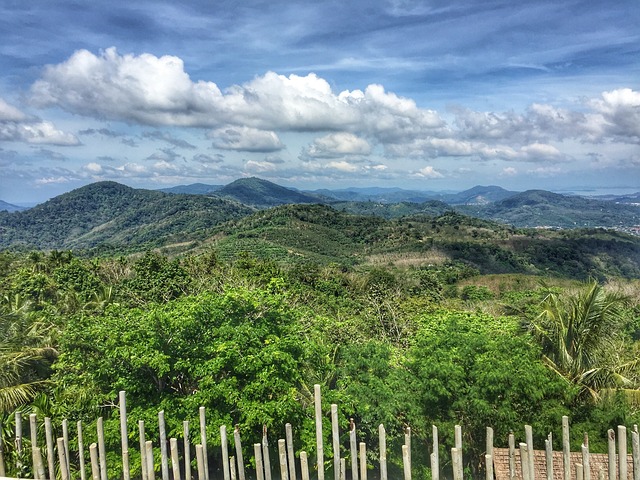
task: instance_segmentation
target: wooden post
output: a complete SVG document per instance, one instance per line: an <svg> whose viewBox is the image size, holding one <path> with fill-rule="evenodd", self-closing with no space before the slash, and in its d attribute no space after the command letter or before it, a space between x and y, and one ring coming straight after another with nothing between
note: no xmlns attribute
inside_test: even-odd
<svg viewBox="0 0 640 480"><path fill-rule="evenodd" d="M139 435L139 440L141 460L141 476L142 480L147 480L147 473L148 473L146 457L146 437L144 421L139 419L138 423Z"/></svg>
<svg viewBox="0 0 640 480"><path fill-rule="evenodd" d="M147 480L155 480L155 465L154 458L152 441L145 441L145 454L147 474Z"/></svg>
<svg viewBox="0 0 640 480"><path fill-rule="evenodd" d="M262 459L261 444L257 442L254 446L254 452L256 468L256 480L264 480L264 469Z"/></svg>
<svg viewBox="0 0 640 480"><path fill-rule="evenodd" d="M209 480L209 474L208 457L207 450L206 427L206 418L205 407L201 406L199 409L200 433L202 453L204 464L204 471L203 469L204 478L200 472L199 473L201 480Z"/></svg>
<svg viewBox="0 0 640 480"><path fill-rule="evenodd" d="M618 472L620 480L625 480L628 478L627 457L627 435L625 426L619 425L617 438L618 442Z"/></svg>
<svg viewBox="0 0 640 480"><path fill-rule="evenodd" d="M103 418L99 417L97 421L98 452L99 456L100 466L100 474L101 480L108 480L107 475L106 452L104 432L103 422Z"/></svg>
<svg viewBox="0 0 640 480"><path fill-rule="evenodd" d="M493 456L490 454L485 454L485 458L486 474L485 476L486 480L493 480L494 476L493 461Z"/></svg>
<svg viewBox="0 0 640 480"><path fill-rule="evenodd" d="M590 458L588 444L583 443L581 447L582 456L583 472L583 480L591 480L590 463Z"/></svg>
<svg viewBox="0 0 640 480"><path fill-rule="evenodd" d="M46 477L43 459L41 450L38 446L33 449L34 453L34 457L35 461L34 468L34 478L44 480Z"/></svg>
<svg viewBox="0 0 640 480"><path fill-rule="evenodd" d="M462 427L459 425L455 425L454 429L455 435L454 433L455 441L455 448L462 449Z"/></svg>
<svg viewBox="0 0 640 480"><path fill-rule="evenodd" d="M161 472L162 480L169 480L168 456L167 445L166 427L165 422L164 411L160 411L158 414L159 436L160 449L161 453Z"/></svg>
<svg viewBox="0 0 640 480"><path fill-rule="evenodd" d="M22 469L22 417L20 412L16 410L15 415L15 439L16 461L16 468L19 473Z"/></svg>
<svg viewBox="0 0 640 480"><path fill-rule="evenodd" d="M402 447L403 464L404 480L411 480L411 463L409 446L405 444Z"/></svg>
<svg viewBox="0 0 640 480"><path fill-rule="evenodd" d="M553 475L553 468L554 470L553 461L553 454L552 435L551 431L545 441L545 448L546 468L546 472L547 472L546 476L547 480L553 480L554 476Z"/></svg>
<svg viewBox="0 0 640 480"><path fill-rule="evenodd" d="M239 427L240 426L236 425L234 431L234 439L236 455L238 470L238 480L245 480L245 476L244 463L243 457L241 440ZM292 454L293 452L293 445L291 445ZM294 467L294 473L295 471L295 465ZM188 478L184 480L189 480Z"/></svg>
<svg viewBox="0 0 640 480"><path fill-rule="evenodd" d="M36 460L37 438L37 415L33 413L29 415L29 429L31 446L33 471L34 479L39 480L39 476L36 467Z"/></svg>
<svg viewBox="0 0 640 480"><path fill-rule="evenodd" d="M462 448L455 447L451 449L452 464L453 470L453 480L463 480L463 467Z"/></svg>
<svg viewBox="0 0 640 480"><path fill-rule="evenodd" d="M68 420L64 418L62 422L63 441L63 445L65 452L65 457L67 461L66 463L67 471L67 475L70 479L70 468L69 461L70 463L69 444L69 437Z"/></svg>
<svg viewBox="0 0 640 480"><path fill-rule="evenodd" d="M567 416L562 416L562 433L563 455L563 464L564 480L571 480L570 450L570 439L569 420Z"/></svg>
<svg viewBox="0 0 640 480"><path fill-rule="evenodd" d="M315 419L316 427L317 461L318 476L318 480L324 480L324 464L323 441L322 419L321 398L320 384L315 384L314 389Z"/></svg>
<svg viewBox="0 0 640 480"><path fill-rule="evenodd" d="M185 480L191 480L191 456L189 436L189 421L185 420L183 423L183 435L184 457Z"/></svg>
<svg viewBox="0 0 640 480"><path fill-rule="evenodd" d="M615 432L612 428L607 431L608 447L608 480L616 480L616 475L617 471L616 466L616 453Z"/></svg>
<svg viewBox="0 0 640 480"><path fill-rule="evenodd" d="M283 439L279 439L278 444L279 462L280 468L281 480L289 480L288 473L287 458L286 445L286 441Z"/></svg>
<svg viewBox="0 0 640 480"><path fill-rule="evenodd" d="M181 472L180 468L178 446L178 442L176 438L170 438L170 454L172 466L173 480L181 480Z"/></svg>
<svg viewBox="0 0 640 480"><path fill-rule="evenodd" d="M120 423L122 464L123 480L129 480L130 478L129 456L128 447L128 435L127 420L126 397L125 391L119 391L119 401Z"/></svg>
<svg viewBox="0 0 640 480"><path fill-rule="evenodd" d="M350 420L350 444L351 462L352 480L358 480L358 463L356 430L356 426L352 417Z"/></svg>
<svg viewBox="0 0 640 480"><path fill-rule="evenodd" d="M307 452L305 451L301 451L300 454L301 472L301 476L302 480L310 480L309 468L308 461Z"/></svg>
<svg viewBox="0 0 640 480"><path fill-rule="evenodd" d="M387 465L386 437L386 432L383 424L379 424L379 444L380 456L379 460L380 466L380 480L388 480Z"/></svg>
<svg viewBox="0 0 640 480"><path fill-rule="evenodd" d="M338 408L337 404L331 404L331 415L332 437L333 462L334 470L334 480L339 480L340 472L340 449L339 436L338 413Z"/></svg>
<svg viewBox="0 0 640 480"><path fill-rule="evenodd" d="M197 444L195 448L196 450L197 467L198 475L198 480L206 480L206 469L204 455L204 450L203 445ZM262 477L259 476L257 479L262 480Z"/></svg>
<svg viewBox="0 0 640 480"><path fill-rule="evenodd" d="M265 473L265 480L271 480L271 472L270 455L268 447L267 426L263 425L262 450L263 461Z"/></svg>
<svg viewBox="0 0 640 480"><path fill-rule="evenodd" d="M522 480L535 480L530 477L529 461L528 460L529 454L528 449L526 443L520 442L519 447L521 464Z"/></svg>
<svg viewBox="0 0 640 480"><path fill-rule="evenodd" d="M85 461L85 457L83 437L82 426L82 422L77 420L77 430L78 450L80 477L81 480L86 480Z"/></svg>
<svg viewBox="0 0 640 480"><path fill-rule="evenodd" d="M576 474L576 480L584 480L584 469L582 464L578 463L577 462L575 466Z"/></svg>
<svg viewBox="0 0 640 480"><path fill-rule="evenodd" d="M366 449L366 445L364 442L360 442L359 445L360 468L360 480L367 480L367 468Z"/></svg>
<svg viewBox="0 0 640 480"><path fill-rule="evenodd" d="M513 433L510 433L508 438L509 454L509 476L510 480L514 480L516 475L515 449L515 437Z"/></svg>
<svg viewBox="0 0 640 480"><path fill-rule="evenodd" d="M237 480L236 461L234 456L230 456L230 479L233 480Z"/></svg>
<svg viewBox="0 0 640 480"><path fill-rule="evenodd" d="M529 425L525 425L525 435L527 446L527 454L529 473L529 478L532 480L536 479L535 474L534 455L533 436L532 427Z"/></svg>
<svg viewBox="0 0 640 480"><path fill-rule="evenodd" d="M438 428L434 425L432 425L433 446L431 455L430 456L431 468L431 472L432 480L439 480L439 447Z"/></svg>
<svg viewBox="0 0 640 480"><path fill-rule="evenodd" d="M64 438L60 437L57 440L57 446L59 459L60 471L61 476L62 480L70 480L69 471L68 458L66 455L66 451L64 443Z"/></svg>
<svg viewBox="0 0 640 480"><path fill-rule="evenodd" d="M220 426L221 449L223 468L223 476L224 480L230 480L229 460L228 443L226 427L225 425Z"/></svg>
<svg viewBox="0 0 640 480"><path fill-rule="evenodd" d="M486 427L486 454L493 456L494 440L494 432L492 428L490 427Z"/></svg>
<svg viewBox="0 0 640 480"><path fill-rule="evenodd" d="M346 460L345 458L341 458L340 467L340 475L339 480L346 480Z"/></svg>
<svg viewBox="0 0 640 480"><path fill-rule="evenodd" d="M92 443L89 448L92 477L92 480L100 480L100 473L98 453L97 443ZM49 478L54 478L53 476Z"/></svg>
<svg viewBox="0 0 640 480"><path fill-rule="evenodd" d="M412 458L411 453L411 427L407 426L404 431L405 443L403 444L407 446L407 465L410 472L411 470L411 462Z"/></svg>
<svg viewBox="0 0 640 480"><path fill-rule="evenodd" d="M45 435L47 451L47 461L48 467L49 479L54 479L55 477L54 445L53 442L53 432L51 420L49 417L45 417Z"/></svg>
<svg viewBox="0 0 640 480"><path fill-rule="evenodd" d="M637 429L637 425L634 425L634 429L632 431L632 444L633 466L633 476L634 480L640 480L640 437Z"/></svg>
<svg viewBox="0 0 640 480"><path fill-rule="evenodd" d="M290 480L296 480L296 474L295 459L292 428L290 423L285 424L285 425L285 433L287 449L289 476ZM245 480L244 479L239 480Z"/></svg>

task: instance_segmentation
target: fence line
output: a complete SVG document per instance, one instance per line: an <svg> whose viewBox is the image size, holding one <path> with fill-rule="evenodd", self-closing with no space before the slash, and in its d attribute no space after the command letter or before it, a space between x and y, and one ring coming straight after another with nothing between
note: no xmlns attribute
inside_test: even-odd
<svg viewBox="0 0 640 480"><path fill-rule="evenodd" d="M525 440L516 449L515 434L509 434L508 448L494 448L494 433L491 427L486 428L486 450L482 456L486 480L640 480L640 438L636 424L631 431L631 455L627 450L627 428L621 425L607 432L608 454L590 454L588 437L586 432L580 452L569 452L569 419L565 415L562 419L562 452L553 452L551 432L545 441L544 450L534 450L532 426L524 425ZM45 416L46 468L37 436L37 415L29 415L29 441L24 443L22 418L19 412L15 414L15 467L19 475L25 468L31 471L34 480L54 480L86 479L82 423L77 423L78 463L76 472L71 467L68 420L62 421L62 436L54 440L51 419ZM192 471L188 421L183 422L183 454L181 462L177 438L167 439L164 412L158 412L160 471L156 472L152 441L146 440L144 421L138 420L141 470L141 480L155 480L156 473L164 480L185 480L209 480L205 407L199 407L200 442L194 446L197 469ZM372 462L367 457L367 444L357 439L355 422L350 418L348 437L349 448L342 444L338 419L338 405L332 404L330 408L331 430L331 452L334 480L366 480ZM293 445L294 441L292 424L285 424L285 439L276 440L280 480L310 480L308 454L304 451L299 452L297 463ZM432 429L433 447L429 457L432 480L444 478L464 479L462 425L454 426L450 471L444 473L440 467L438 428L434 425ZM239 428L236 424L233 434L235 455L230 455L226 425L220 425L220 437L223 480L246 480L246 475ZM107 480L107 463L103 419L99 417L96 424L97 443L89 445L91 480ZM320 386L315 384L314 390L317 460L315 473L318 480L325 480L323 417ZM121 480L131 480L130 456L125 391L120 391L119 399L122 469ZM261 443L253 444L256 480L273 480L268 435L265 425ZM379 456L376 463L381 480L388 479L386 432L384 425L378 427L379 443ZM411 480L414 468L411 455L411 427L405 427L402 460L404 480ZM0 480L5 480L7 449L0 437ZM350 453L350 471L348 475L346 458L340 456L341 448ZM30 450L31 466L25 464L29 456L27 446Z"/></svg>

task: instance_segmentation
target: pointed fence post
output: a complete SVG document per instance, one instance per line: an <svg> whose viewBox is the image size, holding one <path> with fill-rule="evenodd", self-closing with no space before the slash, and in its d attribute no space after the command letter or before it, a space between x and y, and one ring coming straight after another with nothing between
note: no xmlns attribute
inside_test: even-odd
<svg viewBox="0 0 640 480"><path fill-rule="evenodd" d="M553 480L554 476L553 475L553 471L554 467L553 462L553 454L552 435L551 431L545 441L545 447L546 469L546 476L547 480Z"/></svg>
<svg viewBox="0 0 640 480"><path fill-rule="evenodd" d="M431 455L430 456L430 460L431 472L432 480L439 480L439 447L438 430L436 426L432 425L433 446Z"/></svg>
<svg viewBox="0 0 640 480"><path fill-rule="evenodd" d="M22 417L20 412L16 410L15 415L15 440L16 462L16 468L19 473L22 469Z"/></svg>
<svg viewBox="0 0 640 480"><path fill-rule="evenodd" d="M529 461L528 460L529 454L527 444L522 441L519 445L522 479L525 480L535 480L530 477Z"/></svg>
<svg viewBox="0 0 640 480"><path fill-rule="evenodd" d="M364 442L360 442L359 445L360 468L360 480L367 480L367 468L366 449L366 445Z"/></svg>
<svg viewBox="0 0 640 480"><path fill-rule="evenodd" d="M204 450L203 445L197 444L195 448L196 450L197 467L198 475L198 480L206 480L206 465L204 457ZM259 480L262 480L261 477L258 477Z"/></svg>
<svg viewBox="0 0 640 480"><path fill-rule="evenodd" d="M206 416L205 407L201 406L199 409L200 431L202 453L204 464L204 470L203 472L204 476L199 476L203 480L209 480L209 471L207 450L206 427Z"/></svg>
<svg viewBox="0 0 640 480"><path fill-rule="evenodd" d="M245 473L243 456L241 440L239 427L240 426L236 425L234 431L234 439L236 454L236 461L238 468L238 480L245 480ZM291 440L291 449L293 454L293 446ZM295 465L294 467L294 473L295 471ZM189 480L188 478L184 480Z"/></svg>
<svg viewBox="0 0 640 480"><path fill-rule="evenodd" d="M147 480L155 480L155 466L152 441L145 441L145 453L146 465L145 465L147 472Z"/></svg>
<svg viewBox="0 0 640 480"><path fill-rule="evenodd" d="M581 446L582 457L583 471L583 480L591 480L590 461L590 456L589 452L588 443L583 443Z"/></svg>
<svg viewBox="0 0 640 480"><path fill-rule="evenodd" d="M63 442L65 453L67 473L68 478L72 477L71 476L70 469L70 464L69 441L69 435L68 420L64 419L62 422Z"/></svg>
<svg viewBox="0 0 640 480"><path fill-rule="evenodd" d="M535 478L534 452L533 439L533 433L531 425L525 425L525 435L527 447L527 456L529 472L529 479L534 480Z"/></svg>
<svg viewBox="0 0 640 480"><path fill-rule="evenodd" d="M387 471L387 461L386 438L386 432L383 424L380 424L378 429L379 431L379 451L380 456L379 460L380 466L380 480L388 480Z"/></svg>
<svg viewBox="0 0 640 480"><path fill-rule="evenodd" d="M158 414L159 436L160 447L161 455L161 472L162 480L169 480L168 456L167 445L166 426L165 422L164 411L160 411Z"/></svg>
<svg viewBox="0 0 640 480"><path fill-rule="evenodd" d="M35 446L34 451L35 464L34 467L35 478L43 480L46 478L45 470L43 460L41 448Z"/></svg>
<svg viewBox="0 0 640 480"><path fill-rule="evenodd" d="M463 480L463 467L462 448L455 447L451 449L452 464L453 472L453 480Z"/></svg>
<svg viewBox="0 0 640 480"><path fill-rule="evenodd" d="M34 479L39 480L40 478L36 466L37 461L36 460L37 438L37 414L33 413L29 415L29 426L31 446L32 456L32 463L33 469Z"/></svg>
<svg viewBox="0 0 640 480"><path fill-rule="evenodd" d="M575 466L576 476L576 480L584 480L584 467L582 464L578 463L577 462Z"/></svg>
<svg viewBox="0 0 640 480"><path fill-rule="evenodd" d="M508 437L509 459L509 479L514 480L516 475L515 446L515 435L511 432Z"/></svg>
<svg viewBox="0 0 640 480"><path fill-rule="evenodd" d="M304 480L310 480L309 468L308 461L307 453L306 451L302 451L300 452L301 474L301 479Z"/></svg>
<svg viewBox="0 0 640 480"><path fill-rule="evenodd" d="M633 476L634 480L640 480L640 438L637 425L634 425L634 429L632 431L632 444L633 466Z"/></svg>
<svg viewBox="0 0 640 480"><path fill-rule="evenodd" d="M406 426L404 430L404 434L405 442L404 444L407 448L407 452L406 461L407 467L410 473L411 471L412 456L411 453L411 427L407 426ZM404 453L403 456L403 463L405 463L404 457Z"/></svg>
<svg viewBox="0 0 640 480"><path fill-rule="evenodd" d="M357 449L356 426L354 421L352 417L350 420L350 432L349 436L350 440L351 466L352 476L352 480L358 480L358 458Z"/></svg>
<svg viewBox="0 0 640 480"><path fill-rule="evenodd" d="M223 476L224 480L230 480L229 460L228 443L226 427L225 425L220 426L221 450L223 466Z"/></svg>
<svg viewBox="0 0 640 480"><path fill-rule="evenodd" d="M120 391L119 394L120 427L121 439L123 480L129 480L130 478L129 456L128 447L128 436L127 419L126 396L125 391Z"/></svg>
<svg viewBox="0 0 640 480"><path fill-rule="evenodd" d="M256 480L264 480L264 469L262 459L261 443L254 443L254 453L256 468Z"/></svg>
<svg viewBox="0 0 640 480"><path fill-rule="evenodd" d="M279 462L280 468L281 480L289 480L288 473L287 459L286 442L284 439L278 439L278 446Z"/></svg>
<svg viewBox="0 0 640 480"><path fill-rule="evenodd" d="M316 384L314 387L314 400L315 412L316 434L317 458L318 480L324 480L325 477L324 472L324 463L323 440L322 419L321 396L320 384Z"/></svg>
<svg viewBox="0 0 640 480"><path fill-rule="evenodd" d="M410 449L409 445L405 444L402 447L403 464L404 480L411 480L411 466Z"/></svg>
<svg viewBox="0 0 640 480"><path fill-rule="evenodd" d="M145 425L143 420L138 420L139 438L140 451L141 461L141 476L142 480L147 480L148 471L147 467L146 454L146 440Z"/></svg>
<svg viewBox="0 0 640 480"><path fill-rule="evenodd" d="M236 461L234 456L230 456L230 479L233 480L237 480Z"/></svg>
<svg viewBox="0 0 640 480"><path fill-rule="evenodd" d="M486 475L485 476L486 480L493 480L494 476L493 461L493 456L490 454L485 454Z"/></svg>
<svg viewBox="0 0 640 480"><path fill-rule="evenodd" d="M60 437L57 440L58 455L59 457L60 472L62 480L69 480L70 478L69 473L69 469L68 458L66 455L66 451L64 443L64 438Z"/></svg>
<svg viewBox="0 0 640 480"><path fill-rule="evenodd" d="M454 429L455 447L455 448L462 449L462 427L459 425L455 425Z"/></svg>
<svg viewBox="0 0 640 480"><path fill-rule="evenodd" d="M171 459L172 467L173 480L181 480L181 472L180 468L178 446L178 442L176 438L170 438L170 455Z"/></svg>
<svg viewBox="0 0 640 480"><path fill-rule="evenodd" d="M89 446L92 480L100 480L100 473L98 453L97 443L93 443ZM52 478L54 477L49 477Z"/></svg>
<svg viewBox="0 0 640 480"><path fill-rule="evenodd" d="M45 433L47 452L47 459L49 478L54 480L55 476L55 466L54 453L53 434L53 430L51 420L49 417L45 417Z"/></svg>
<svg viewBox="0 0 640 480"><path fill-rule="evenodd" d="M263 461L265 474L265 480L271 480L271 468L269 448L267 433L267 429L266 425L263 425L262 450Z"/></svg>
<svg viewBox="0 0 640 480"><path fill-rule="evenodd" d="M340 472L340 449L339 436L338 413L338 408L337 404L331 404L331 415L332 437L333 460L334 472L334 480L339 480Z"/></svg>
<svg viewBox="0 0 640 480"><path fill-rule="evenodd" d="M290 423L286 423L285 426L285 432L287 451L289 474L290 480L297 480L296 477L295 456L294 451L293 436L292 427ZM245 480L243 478L239 480Z"/></svg>
<svg viewBox="0 0 640 480"><path fill-rule="evenodd" d="M106 452L104 430L103 421L103 417L99 417L97 421L98 452L99 456L100 466L100 476L101 480L108 480L107 475Z"/></svg>

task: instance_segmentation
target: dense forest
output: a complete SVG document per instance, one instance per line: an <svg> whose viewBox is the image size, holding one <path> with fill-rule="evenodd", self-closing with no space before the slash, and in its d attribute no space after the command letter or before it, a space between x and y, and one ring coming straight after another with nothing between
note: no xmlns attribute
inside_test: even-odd
<svg viewBox="0 0 640 480"><path fill-rule="evenodd" d="M264 250L235 250L204 243L188 254L170 256L151 250L128 256L97 256L64 251L5 251L0 254L0 326L3 345L0 351L0 415L8 468L15 469L17 455L11 439L15 411L51 417L56 429L65 418L86 424L86 444L95 440L95 419L104 416L111 479L120 476L118 392L125 389L131 418L155 425L159 410L166 412L168 435L181 437L183 420L197 421L198 406L206 406L211 446L220 445L219 425L239 425L248 446L260 439L265 424L275 438L283 438L285 422L295 426L297 449L314 453L313 387L320 384L326 405L338 403L341 432L347 432L352 417L375 465L378 424L386 425L390 469L400 476L403 429L409 425L413 433L414 478L429 478L428 459L431 425L440 426L443 444L450 443L455 423L463 426L467 476L477 478L486 425L495 428L496 445L505 446L507 434L532 424L538 446L550 430L560 440L561 416L571 417L573 448L579 448L584 430L590 432L590 451L606 451L606 429L640 422L639 399L640 371L637 363L640 334L640 283L637 276L601 275L598 282L585 272L580 282L571 278L560 263L547 265L547 274L491 272L491 262L474 263L442 254L430 257L429 263L379 256L380 262L357 263L340 260L341 256L319 255L294 262L269 257ZM351 236L368 243L362 219L338 225L345 243ZM313 223L331 225L346 218L320 208ZM433 226L455 232L456 216ZM286 223L281 210L274 210L271 226ZM209 449L210 465L219 465L219 449ZM288 221L309 212L290 207ZM234 228L228 225L218 237L232 238ZM149 427L147 438L157 443L157 434ZM137 433L133 423L128 429L132 443ZM9 473L27 477L28 467ZM443 468L447 468L448 452L442 449ZM483 222L472 227L486 236ZM271 235L260 226L258 238ZM491 248L476 254L490 257ZM141 472L133 457L132 470Z"/></svg>

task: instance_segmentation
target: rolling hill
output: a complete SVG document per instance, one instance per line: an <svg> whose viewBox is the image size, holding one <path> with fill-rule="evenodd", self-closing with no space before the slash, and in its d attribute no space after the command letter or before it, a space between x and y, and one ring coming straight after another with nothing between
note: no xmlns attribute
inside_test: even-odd
<svg viewBox="0 0 640 480"><path fill-rule="evenodd" d="M72 191L54 198L29 210L14 213L0 212L0 248L17 247L48 249L84 249L108 244L119 250L133 250L172 243L189 242L202 237L214 226L227 220L252 213L252 208L227 200L203 196L171 194L151 190L135 189L113 182L98 182Z"/></svg>
<svg viewBox="0 0 640 480"><path fill-rule="evenodd" d="M239 179L221 188L213 193L218 197L230 199L257 208L267 208L279 205L290 204L300 204L319 203L325 201L322 197L293 190L259 178L247 178Z"/></svg>
<svg viewBox="0 0 640 480"><path fill-rule="evenodd" d="M26 207L22 207L11 204L4 201L0 200L0 211L14 212L18 211L22 211L27 209Z"/></svg>

